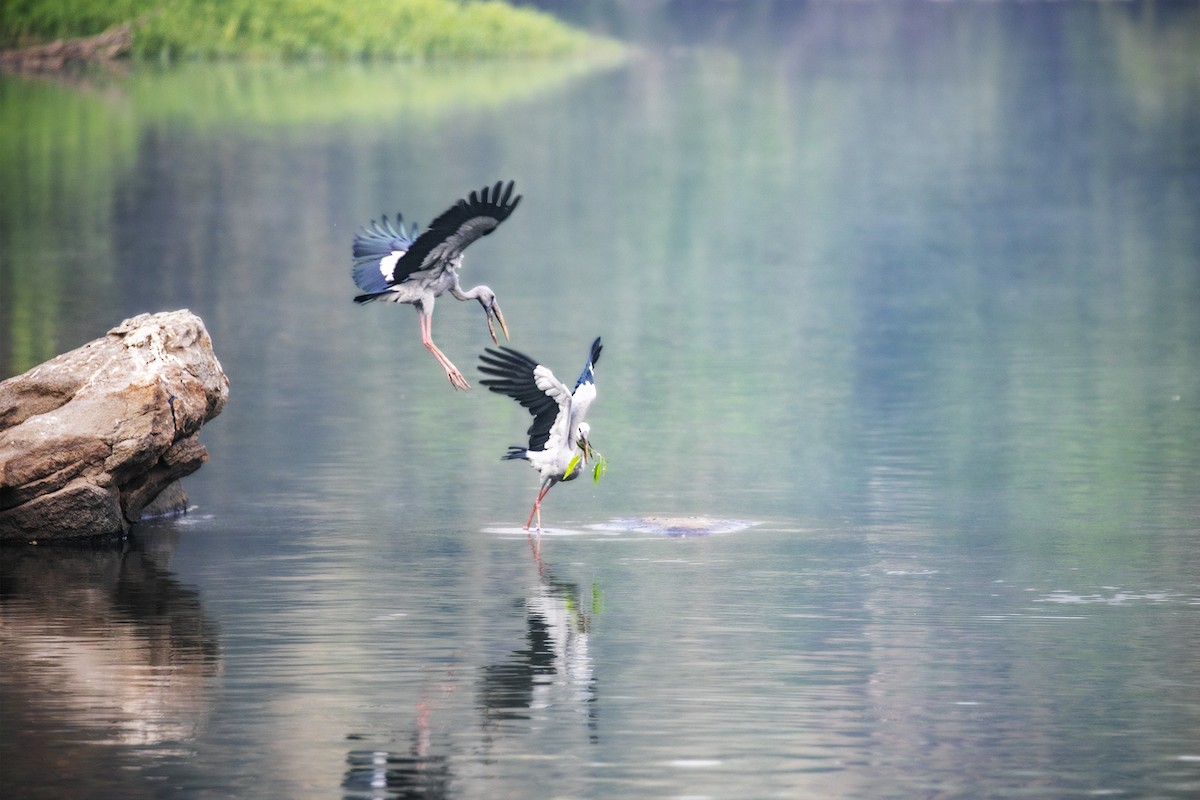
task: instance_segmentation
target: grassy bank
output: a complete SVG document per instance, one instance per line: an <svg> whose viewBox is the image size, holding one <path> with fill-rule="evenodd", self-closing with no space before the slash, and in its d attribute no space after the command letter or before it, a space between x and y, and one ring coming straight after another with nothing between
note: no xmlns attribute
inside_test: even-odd
<svg viewBox="0 0 1200 800"><path fill-rule="evenodd" d="M244 58L323 59L390 59L421 60L452 58L552 57L618 50L619 45L568 27L547 14L493 0L462 2L455 0L365 0L348 4L339 0L7 0L0 11L0 49L24 46L62 38L94 35L120 22L133 22L133 51L136 58L160 60Z"/></svg>

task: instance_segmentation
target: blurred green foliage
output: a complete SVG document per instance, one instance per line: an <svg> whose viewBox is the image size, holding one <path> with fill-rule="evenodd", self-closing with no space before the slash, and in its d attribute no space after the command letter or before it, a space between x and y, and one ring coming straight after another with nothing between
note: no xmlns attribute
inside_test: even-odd
<svg viewBox="0 0 1200 800"><path fill-rule="evenodd" d="M163 3L153 0L114 0L107 2L100 0L6 0L0 7L0 49L31 45L60 38L85 36L97 34L114 25L143 17Z"/></svg>
<svg viewBox="0 0 1200 800"><path fill-rule="evenodd" d="M456 110L500 107L542 93L592 71L604 63L589 58L507 60L502 70L483 60L451 60L419 64L404 61L378 64L244 63L198 63L138 70L120 83L143 122L177 120L199 129L237 130L245 136L274 135L278 126L380 122L401 115L410 123L430 122Z"/></svg>
<svg viewBox="0 0 1200 800"><path fill-rule="evenodd" d="M547 14L527 8L515 8L497 0L459 3L454 0L366 0L352 4L329 0L120 0L114 2L87 0L9 0L0 11L0 47L20 46L59 38L98 34L112 25L133 22L135 56L150 59L215 59L239 57L298 59L410 59L528 57L552 57L617 49L620 45L572 29Z"/></svg>

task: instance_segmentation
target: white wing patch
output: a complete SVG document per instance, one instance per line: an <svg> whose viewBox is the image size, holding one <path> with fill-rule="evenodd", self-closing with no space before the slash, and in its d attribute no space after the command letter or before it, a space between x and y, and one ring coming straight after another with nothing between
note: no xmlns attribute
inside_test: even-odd
<svg viewBox="0 0 1200 800"><path fill-rule="evenodd" d="M559 407L559 412L550 428L549 437L543 448L544 452L558 454L567 446L569 441L569 426L571 402L571 394L565 385L555 377L551 370L543 365L537 365L533 371L536 387L555 401Z"/></svg>
<svg viewBox="0 0 1200 800"><path fill-rule="evenodd" d="M386 281L392 284L396 265L406 251L398 250L393 250L390 254L380 259L379 264L380 272Z"/></svg>
<svg viewBox="0 0 1200 800"><path fill-rule="evenodd" d="M561 406L570 399L570 393L565 385L555 377L551 370L543 365L537 365L533 372L537 388L557 402Z"/></svg>

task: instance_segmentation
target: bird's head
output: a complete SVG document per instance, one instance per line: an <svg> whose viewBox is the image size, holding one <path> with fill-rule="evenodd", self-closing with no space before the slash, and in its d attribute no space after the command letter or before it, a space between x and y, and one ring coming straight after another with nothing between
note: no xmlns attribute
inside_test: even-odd
<svg viewBox="0 0 1200 800"><path fill-rule="evenodd" d="M477 289L477 300L484 309L490 335L494 343L498 345L498 340L492 320L497 321L507 340L510 338L505 321L496 299L495 293L488 287L480 285Z"/></svg>
<svg viewBox="0 0 1200 800"><path fill-rule="evenodd" d="M593 448L590 441L590 426L586 423L581 423L576 430L577 447L581 451L573 456L561 480L573 480L580 473L576 470L581 461L585 466L591 459L594 463L593 472L593 482L597 484L599 480L606 472L606 460L604 456Z"/></svg>
<svg viewBox="0 0 1200 800"><path fill-rule="evenodd" d="M590 426L587 422L583 422L578 425L577 434L578 445L582 452L582 459L585 466L592 454L592 448L589 440Z"/></svg>

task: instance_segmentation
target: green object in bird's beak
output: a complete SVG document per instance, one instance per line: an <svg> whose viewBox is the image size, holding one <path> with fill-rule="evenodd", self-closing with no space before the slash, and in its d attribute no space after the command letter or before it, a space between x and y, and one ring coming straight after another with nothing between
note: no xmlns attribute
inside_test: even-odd
<svg viewBox="0 0 1200 800"><path fill-rule="evenodd" d="M607 470L606 458L592 447L591 455L594 462L593 471L593 480L594 484L598 484L600 478L604 476ZM577 453L573 457L564 473L563 480L567 480L579 465L581 460L581 453Z"/></svg>

